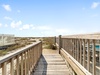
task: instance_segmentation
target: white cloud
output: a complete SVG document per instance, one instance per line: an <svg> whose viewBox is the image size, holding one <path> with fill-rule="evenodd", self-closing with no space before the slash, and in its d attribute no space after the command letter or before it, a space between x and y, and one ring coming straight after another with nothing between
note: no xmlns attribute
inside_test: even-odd
<svg viewBox="0 0 100 75"><path fill-rule="evenodd" d="M15 28L19 27L22 23L22 21L17 21L19 22L12 21L11 23L11 27L14 28Z"/></svg>
<svg viewBox="0 0 100 75"><path fill-rule="evenodd" d="M11 9L10 5L4 4L2 5L5 10L7 11L11 11Z"/></svg>
<svg viewBox="0 0 100 75"><path fill-rule="evenodd" d="M34 30L35 28L33 25L32 29Z"/></svg>
<svg viewBox="0 0 100 75"><path fill-rule="evenodd" d="M1 22L0 24L0 28L2 26Z"/></svg>
<svg viewBox="0 0 100 75"><path fill-rule="evenodd" d="M56 28L49 26L35 26L31 24L27 24L23 25L20 29L19 27L19 30L25 30L30 29L28 30L32 29L37 32L37 31L40 32L41 35L44 36L53 36L61 34L61 35L65 35L69 33L69 29L63 28Z"/></svg>
<svg viewBox="0 0 100 75"><path fill-rule="evenodd" d="M26 24L27 25L23 25L22 29L30 29L30 25Z"/></svg>
<svg viewBox="0 0 100 75"><path fill-rule="evenodd" d="M4 19L9 20L13 20L13 19L7 16L5 16Z"/></svg>
<svg viewBox="0 0 100 75"><path fill-rule="evenodd" d="M19 30L22 30L31 29L29 28L34 29L36 28L31 24L26 24L22 26Z"/></svg>
<svg viewBox="0 0 100 75"><path fill-rule="evenodd" d="M93 9L97 8L100 4L99 2L93 2L91 6L92 10Z"/></svg>

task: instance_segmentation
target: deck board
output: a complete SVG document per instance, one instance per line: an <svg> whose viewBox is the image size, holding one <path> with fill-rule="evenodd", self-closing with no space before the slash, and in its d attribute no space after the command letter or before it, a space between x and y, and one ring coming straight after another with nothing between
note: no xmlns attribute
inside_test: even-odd
<svg viewBox="0 0 100 75"><path fill-rule="evenodd" d="M68 67L67 66L65 62L60 55L59 55L57 50L53 50L45 49L44 48L43 53L39 61L37 66L34 71L32 75L71 75L71 74Z"/></svg>

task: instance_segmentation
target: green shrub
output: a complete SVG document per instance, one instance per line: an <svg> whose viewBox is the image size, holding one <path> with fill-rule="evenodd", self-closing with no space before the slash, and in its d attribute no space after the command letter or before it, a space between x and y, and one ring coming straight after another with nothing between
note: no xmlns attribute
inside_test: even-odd
<svg viewBox="0 0 100 75"><path fill-rule="evenodd" d="M54 37L45 37L44 39L43 37L43 42L42 42L44 46L44 48L49 49L54 49L54 50L58 48L54 45Z"/></svg>

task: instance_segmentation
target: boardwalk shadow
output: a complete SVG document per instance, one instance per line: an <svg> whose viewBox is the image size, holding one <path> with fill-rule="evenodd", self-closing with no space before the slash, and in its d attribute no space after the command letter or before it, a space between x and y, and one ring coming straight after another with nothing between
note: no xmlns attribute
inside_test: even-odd
<svg viewBox="0 0 100 75"><path fill-rule="evenodd" d="M47 75L47 65L48 65L43 55L42 55L37 65L37 67L36 67L34 72L33 75Z"/></svg>

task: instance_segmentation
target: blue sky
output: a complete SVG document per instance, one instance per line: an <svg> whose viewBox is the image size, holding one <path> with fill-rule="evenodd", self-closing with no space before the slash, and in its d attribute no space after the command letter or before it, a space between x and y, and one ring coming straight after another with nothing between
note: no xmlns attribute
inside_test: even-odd
<svg viewBox="0 0 100 75"><path fill-rule="evenodd" d="M93 33L100 32L100 0L0 0L0 34L13 34L16 36L48 36L65 35L87 33Z"/></svg>

